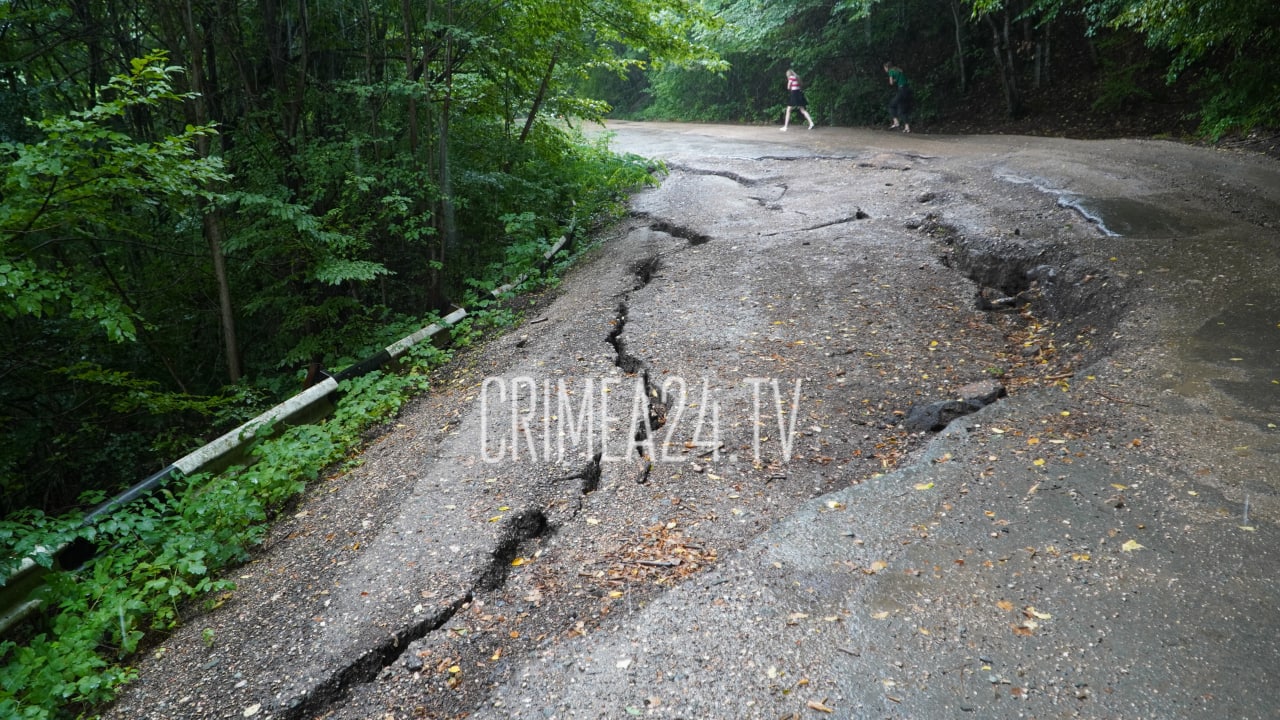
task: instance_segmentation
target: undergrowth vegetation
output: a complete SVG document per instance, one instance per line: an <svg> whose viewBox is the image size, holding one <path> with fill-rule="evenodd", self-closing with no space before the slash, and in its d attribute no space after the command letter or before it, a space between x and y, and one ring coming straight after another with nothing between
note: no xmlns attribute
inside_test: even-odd
<svg viewBox="0 0 1280 720"><path fill-rule="evenodd" d="M508 298L493 298L494 288L511 279L526 278L520 289L553 285L573 258L562 252L548 263L544 257L553 244L534 213L504 215L506 230L514 239L501 258L491 261L485 273L469 281L465 299L468 316L448 330L447 347L420 342L401 357L398 372L376 371L340 382L340 398L332 415L313 424L258 430L249 461L217 473L171 478L146 496L86 522L82 511L52 517L35 508L17 512L0 522L0 574L10 578L24 558L44 570L43 585L31 596L42 609L0 645L0 717L45 720L82 717L112 700L120 686L134 677L128 660L147 640L177 627L187 612L213 608L225 601L236 587L224 571L247 560L268 531L271 521L325 471L338 471L355 452L364 431L395 416L408 398L429 390L429 373L450 360L454 353L519 320ZM642 158L613 156L598 145L583 145L578 172L584 183L579 210L596 224L617 218L628 191L653 180ZM431 318L390 322L369 338L369 355L435 320ZM92 557L81 567L61 568L59 551L72 545L93 548ZM96 489L81 497L85 505L104 503L106 494Z"/></svg>
<svg viewBox="0 0 1280 720"><path fill-rule="evenodd" d="M87 524L81 512L53 518L33 509L0 521L0 540L5 545L5 575L15 570L18 558L28 558L46 569L43 587L32 596L42 604L40 613L0 646L0 718L53 719L79 717L110 701L120 686L134 677L128 661L149 636L171 630L183 620L184 611L219 606L236 587L223 571L247 559L266 534L271 520L327 469L339 469L352 454L365 430L394 416L409 397L428 389L428 375L461 348L517 319L504 303L472 296L474 310L452 330L449 349L421 342L407 353L399 373L378 371L340 382L341 399L332 415L314 424L258 431L264 439L251 446L252 461L218 473L171 478L146 496ZM55 556L60 549L79 542L94 547L97 552L82 568L59 568ZM505 269L534 269L531 264L514 263ZM84 499L102 502L101 492Z"/></svg>

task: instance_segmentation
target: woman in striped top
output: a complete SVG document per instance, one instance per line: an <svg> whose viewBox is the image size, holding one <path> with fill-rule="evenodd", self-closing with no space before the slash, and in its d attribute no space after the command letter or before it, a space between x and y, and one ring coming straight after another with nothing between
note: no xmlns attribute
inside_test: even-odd
<svg viewBox="0 0 1280 720"><path fill-rule="evenodd" d="M800 112L808 122L808 127L811 131L814 127L814 123L807 109L807 100L804 95L799 77L792 69L787 69L786 74L789 99L784 118L784 124L780 131L786 132L788 128L793 107L798 108Z"/></svg>

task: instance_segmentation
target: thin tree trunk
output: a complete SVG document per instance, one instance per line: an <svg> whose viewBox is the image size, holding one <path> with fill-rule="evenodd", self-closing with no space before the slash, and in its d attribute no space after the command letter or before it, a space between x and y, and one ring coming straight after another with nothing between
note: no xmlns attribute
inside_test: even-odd
<svg viewBox="0 0 1280 720"><path fill-rule="evenodd" d="M1003 23L998 23L990 14L984 15L992 31L993 56L998 69L1006 102L1007 113L1011 117L1015 117L1021 114L1021 98L1017 87L1015 57L1009 39L1009 20L1008 13L1003 13Z"/></svg>
<svg viewBox="0 0 1280 720"><path fill-rule="evenodd" d="M224 234L222 213L216 208L208 207L205 201L201 200L198 206L202 214L202 229L210 251L219 300L219 316L227 360L229 381L233 384L238 383L242 377L235 318L223 245ZM204 37L199 33L194 20L192 0L186 0L183 19L190 45L191 62L190 83L196 95L191 105L194 125L206 125L209 120L206 99L206 74L204 68ZM202 135L197 140L196 151L201 158L208 158L210 154L210 142L207 136Z"/></svg>
<svg viewBox="0 0 1280 720"><path fill-rule="evenodd" d="M955 35L960 94L965 94L967 89L967 74L965 62L965 51L963 39L963 29L965 25L965 19L962 13L960 0L950 0L950 7L952 14L955 31Z"/></svg>
<svg viewBox="0 0 1280 720"><path fill-rule="evenodd" d="M401 5L404 40L404 58L406 79L411 85L415 79L415 66L413 58L414 38L414 31L411 10L411 0L402 0ZM419 139L418 103L414 96L410 94L407 105L408 119L409 151L411 162L416 166L418 157Z"/></svg>
<svg viewBox="0 0 1280 720"><path fill-rule="evenodd" d="M1051 59L1051 23L1046 23L1041 31L1040 51L1040 80L1046 84L1053 83Z"/></svg>
<svg viewBox="0 0 1280 720"><path fill-rule="evenodd" d="M306 128L302 127L304 118L308 117L304 110L307 90L310 80L310 59L309 34L310 26L306 0L299 0L298 4L299 8L300 58L296 84L292 98L290 114L294 122L293 131L290 135L291 139L298 134L303 134L304 138L309 136Z"/></svg>
<svg viewBox="0 0 1280 720"><path fill-rule="evenodd" d="M523 144L531 130L541 106L544 101L554 70L558 60L558 53L553 53L545 73L541 81L540 86L519 138L519 143Z"/></svg>
<svg viewBox="0 0 1280 720"><path fill-rule="evenodd" d="M446 34L444 41L443 63L445 92L440 104L437 132L437 146L440 192L439 228L441 241L439 246L438 267L443 268L446 258L452 258L457 244L456 227L452 197L451 172L449 154L450 117L452 89L454 44L451 36ZM445 302L440 272L436 269L433 284L433 305L442 310ZM446 22L451 28L453 21L453 0L446 2Z"/></svg>

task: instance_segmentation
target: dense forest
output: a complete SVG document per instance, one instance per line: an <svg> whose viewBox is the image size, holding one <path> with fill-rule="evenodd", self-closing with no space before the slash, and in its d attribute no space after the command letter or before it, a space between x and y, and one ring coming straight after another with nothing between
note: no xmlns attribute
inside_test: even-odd
<svg viewBox="0 0 1280 720"><path fill-rule="evenodd" d="M43 602L59 612L23 625L19 638L1 643L0 716L73 717L104 701L129 674L123 661L147 632L179 622L179 602L227 588L215 571L243 559L273 511L359 438L361 422L395 410L395 397L422 389L412 380L374 388L377 401L355 402L328 432L291 437L289 446L258 452L261 468L250 480L170 486L143 505L95 525L79 522L85 509L303 388L320 375L356 363L455 306L484 310L490 288L531 269L558 237L589 237L653 172L648 160L614 155L579 131L608 117L777 123L784 107L783 72L797 69L821 125L876 125L886 122L884 61L897 61L911 77L924 127L1075 134L1186 132L1212 139L1280 126L1280 5L1264 0L343 0L0 0L0 333L0 503L5 575L25 558L53 567L52 549L74 539L115 548L88 573L51 574ZM497 304L487 319L501 325L511 308Z"/></svg>
<svg viewBox="0 0 1280 720"><path fill-rule="evenodd" d="M653 58L685 63L713 57L691 37L703 14L680 0L619 0L615 2L393 2L2 0L0 4L0 146L6 165L0 195L2 305L0 499L6 512L26 506L58 511L75 504L82 491L128 484L302 387L309 375L341 368L419 326L423 317L457 303L504 265L534 256L571 227L579 231L642 172L576 139L556 117L598 118L606 106L569 90L587 67L619 70L635 63L613 52L615 47L644 47Z"/></svg>
<svg viewBox="0 0 1280 720"><path fill-rule="evenodd" d="M646 73L635 69L625 81L604 72L593 75L594 89L610 99L619 115L643 119L780 122L784 104L783 73L792 67L804 78L811 111L820 125L876 125L887 120L884 63L891 60L905 69L916 91L918 112L926 126L949 132L990 131L1087 136L1189 132L1212 138L1275 125L1280 117L1280 79L1275 58L1280 46L1280 6L1251 0L853 0L799 0L792 2L708 0L704 4L726 22L706 37L730 69L716 74L674 65Z"/></svg>

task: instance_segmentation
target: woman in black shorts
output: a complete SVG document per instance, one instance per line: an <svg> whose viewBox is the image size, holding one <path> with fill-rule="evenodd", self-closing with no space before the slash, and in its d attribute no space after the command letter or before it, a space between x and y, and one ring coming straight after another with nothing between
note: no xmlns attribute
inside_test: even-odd
<svg viewBox="0 0 1280 720"><path fill-rule="evenodd" d="M798 108L800 112L808 122L808 127L811 131L814 127L814 123L807 109L807 100L804 95L799 77L792 69L788 69L786 73L789 98L781 131L785 132L788 128L793 107Z"/></svg>

